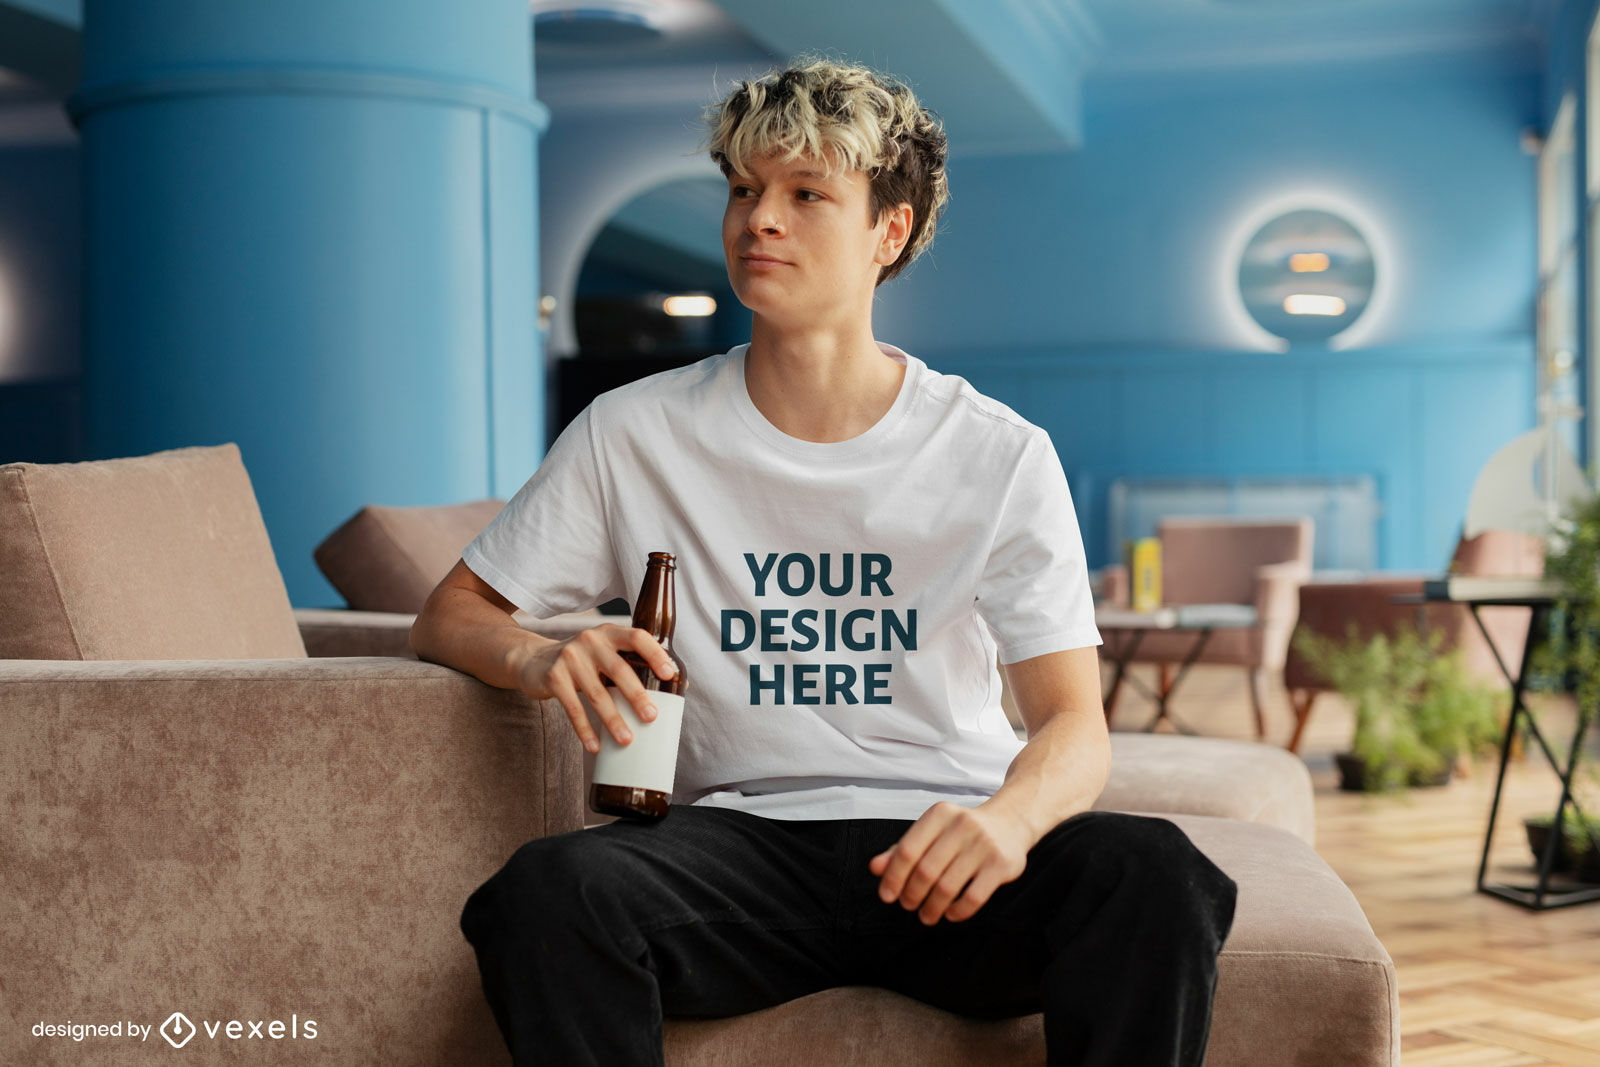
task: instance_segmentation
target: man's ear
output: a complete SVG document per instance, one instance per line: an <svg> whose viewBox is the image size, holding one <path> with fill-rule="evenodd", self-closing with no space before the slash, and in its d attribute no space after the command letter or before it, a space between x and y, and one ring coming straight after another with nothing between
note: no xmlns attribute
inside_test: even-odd
<svg viewBox="0 0 1600 1067"><path fill-rule="evenodd" d="M886 211L884 217L888 224L874 259L881 266L891 266L899 257L910 237L914 214L912 206L909 202L903 202Z"/></svg>

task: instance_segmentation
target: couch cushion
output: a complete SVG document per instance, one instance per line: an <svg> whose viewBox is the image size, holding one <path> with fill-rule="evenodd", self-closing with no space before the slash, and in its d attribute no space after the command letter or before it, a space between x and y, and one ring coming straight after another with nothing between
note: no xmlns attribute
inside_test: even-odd
<svg viewBox="0 0 1600 1067"><path fill-rule="evenodd" d="M1301 758L1280 748L1256 742L1214 738L1115 731L1111 733L1112 759L1109 779L1094 809L1154 814L1181 813L1229 818L1279 827L1314 845L1314 791L1309 772Z"/></svg>
<svg viewBox="0 0 1600 1067"><path fill-rule="evenodd" d="M487 499L458 505L431 507L364 507L314 549L314 559L326 578L354 610L418 613L431 592L457 562L463 550L505 505L501 500Z"/></svg>
<svg viewBox="0 0 1600 1067"><path fill-rule="evenodd" d="M1304 840L1277 827L1192 815L1169 816L1215 862L1240 885L1234 925L1221 954L1206 1063L1218 1067L1386 1067L1399 1062L1398 993L1394 966L1350 891ZM997 1021L965 1019L885 990L850 987L823 991L770 1009L729 1019L667 1021L664 1032L667 1063L673 1067L728 1067L748 1065L809 1067L821 1063L873 1063L881 1066L950 1067L990 1063L1044 1065L1042 1015Z"/></svg>
<svg viewBox="0 0 1600 1067"><path fill-rule="evenodd" d="M0 659L217 659L305 657L305 650L239 448L232 443L214 447L178 449L135 458L52 465L17 463L0 466L0 562Z"/></svg>

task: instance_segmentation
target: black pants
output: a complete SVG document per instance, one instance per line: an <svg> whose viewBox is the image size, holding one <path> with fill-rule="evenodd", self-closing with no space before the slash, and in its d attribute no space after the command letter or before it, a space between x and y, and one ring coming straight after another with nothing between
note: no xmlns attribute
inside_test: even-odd
<svg viewBox="0 0 1600 1067"><path fill-rule="evenodd" d="M468 900L460 925L477 952L484 990L517 1065L662 1065L662 1016L717 1017L747 1013L841 984L882 986L963 1016L998 1019L1043 1011L1049 1065L1201 1065L1209 1029L1217 956L1232 923L1236 886L1168 820L1113 813L1085 813L1062 822L1035 844L1021 878L1000 887L971 919L924 926L915 912L880 900L867 860L899 839L912 823L898 820L781 821L726 809L678 806L658 824L615 823L529 842Z"/></svg>

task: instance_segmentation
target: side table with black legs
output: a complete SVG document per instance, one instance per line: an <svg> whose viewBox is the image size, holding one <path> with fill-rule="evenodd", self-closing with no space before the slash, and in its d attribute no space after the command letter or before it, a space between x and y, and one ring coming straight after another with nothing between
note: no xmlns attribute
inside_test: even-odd
<svg viewBox="0 0 1600 1067"><path fill-rule="evenodd" d="M1558 759L1524 698L1534 645L1547 634L1552 612L1560 597L1557 585L1546 580L1451 577L1424 583L1423 600L1466 605L1511 688L1512 704L1500 750L1499 768L1477 878L1477 890L1535 911L1600 900L1600 886L1552 874L1557 850L1563 845L1557 829L1565 823L1569 811L1591 837L1591 847L1600 848L1572 790L1573 774L1581 759L1583 743L1596 714L1596 708L1579 706L1575 731L1564 762ZM1550 832L1539 857L1534 885L1488 882L1488 864L1512 742L1522 724L1561 781L1562 791ZM1479 609L1490 606L1515 606L1531 608L1528 634L1521 661L1514 674L1482 622Z"/></svg>
<svg viewBox="0 0 1600 1067"><path fill-rule="evenodd" d="M1144 729L1152 733L1164 718L1180 733L1194 733L1171 716L1168 706L1171 696L1201 655L1214 630L1250 629L1258 621L1254 606L1225 603L1165 606L1152 611L1140 611L1104 606L1096 607L1096 623L1105 641L1101 648L1101 657L1112 664L1113 675L1103 699L1108 720L1118 692L1125 681L1139 689L1156 703L1157 715ZM1153 690L1128 671L1146 634L1153 632L1183 632L1191 640L1174 673L1168 673L1168 663L1162 663L1158 686Z"/></svg>

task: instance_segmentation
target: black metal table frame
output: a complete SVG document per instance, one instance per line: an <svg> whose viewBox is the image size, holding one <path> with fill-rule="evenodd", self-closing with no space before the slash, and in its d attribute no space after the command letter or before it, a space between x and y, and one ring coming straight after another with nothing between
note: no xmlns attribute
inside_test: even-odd
<svg viewBox="0 0 1600 1067"><path fill-rule="evenodd" d="M1215 627L1209 626L1189 627L1121 627L1107 626L1108 630L1122 630L1130 635L1126 650L1120 655L1113 655L1114 670L1112 680L1103 701L1109 712L1114 698L1125 680L1157 704L1157 715L1145 728L1143 732L1153 732L1164 718L1179 732L1195 737L1196 732L1187 728L1171 715L1168 704L1183 678L1201 655ZM1197 635L1195 642L1179 665L1176 673L1169 682L1153 690L1135 675L1127 671L1145 634L1153 629L1165 632L1192 633Z"/></svg>
<svg viewBox="0 0 1600 1067"><path fill-rule="evenodd" d="M1476 884L1476 890L1537 911L1600 900L1600 885L1580 884L1570 888L1551 886L1551 875L1569 805L1590 839L1591 847L1600 848L1572 792L1572 780L1582 753L1582 745L1596 710L1579 706L1578 719L1565 765L1559 762L1523 699L1535 643L1547 633L1553 604L1547 600L1468 600L1464 602L1500 669L1512 688L1512 704L1501 746L1498 773ZM1563 783L1561 799L1537 865L1537 883L1531 886L1487 881L1488 861L1499 811L1510 753L1521 721ZM1528 633L1517 673L1514 677L1479 614L1480 606L1525 606L1531 609Z"/></svg>

